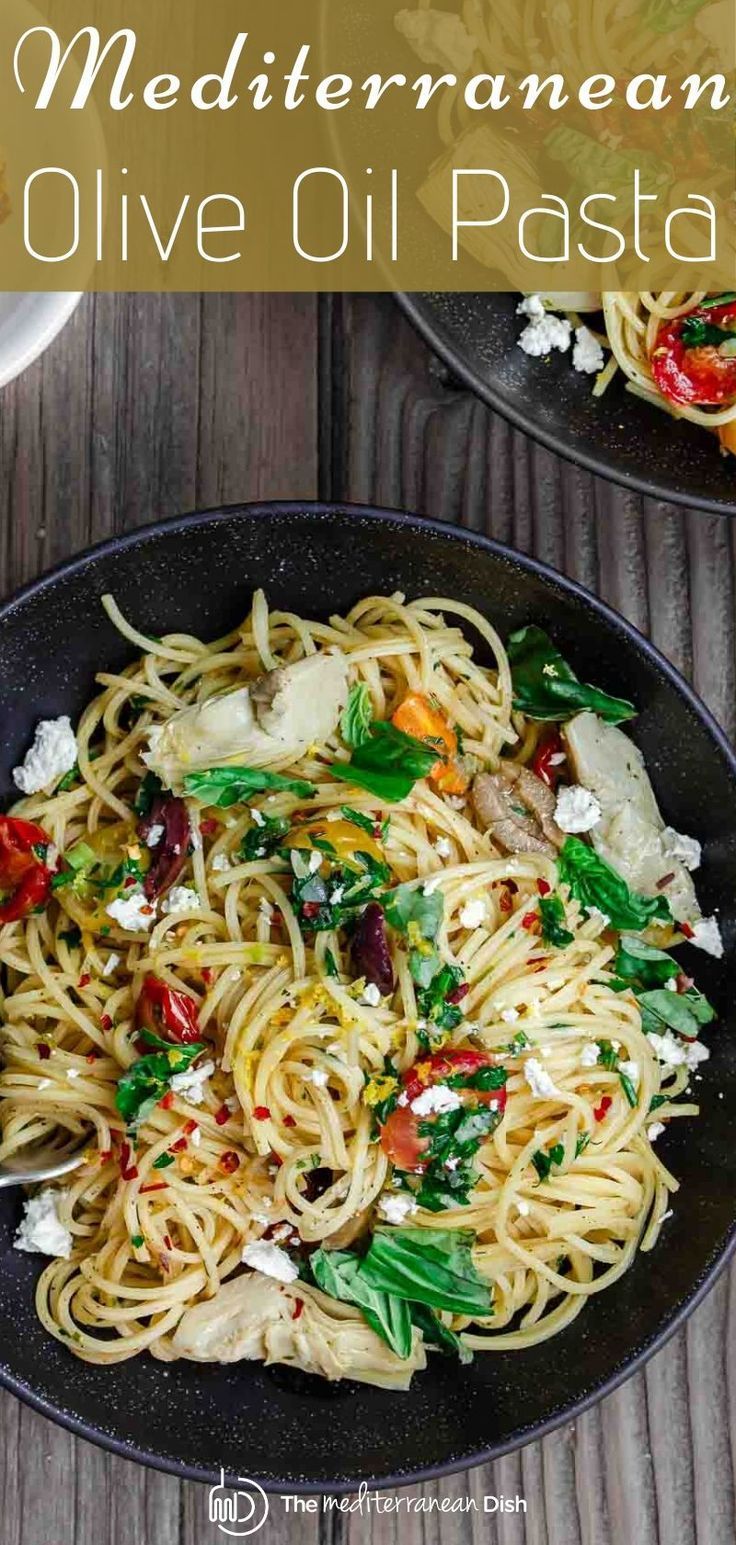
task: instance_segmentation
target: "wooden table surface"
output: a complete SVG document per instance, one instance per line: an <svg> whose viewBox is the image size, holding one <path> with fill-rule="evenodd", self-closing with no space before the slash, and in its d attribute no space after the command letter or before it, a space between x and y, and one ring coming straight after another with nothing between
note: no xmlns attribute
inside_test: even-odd
<svg viewBox="0 0 736 1545"><path fill-rule="evenodd" d="M728 520L643 501L575 469L537 447L462 391L456 391L388 297L238 296L101 296L88 298L47 355L0 398L0 587L5 594L64 557L112 534L197 507L262 498L336 498L409 508L475 528L537 555L594 589L645 631L693 682L732 737L734 730L734 544L736 529ZM474 1500L477 1510L450 1514L289 1514L277 1498L259 1538L266 1545L395 1545L468 1545L482 1539L502 1545L734 1545L734 1453L736 1386L736 1278L725 1273L684 1330L637 1375L575 1423L493 1465L408 1494ZM138 1468L73 1437L1 1393L0 1536L3 1545L215 1545L227 1538L208 1518L208 1489ZM523 1496L528 1511L484 1516L482 1498Z"/></svg>

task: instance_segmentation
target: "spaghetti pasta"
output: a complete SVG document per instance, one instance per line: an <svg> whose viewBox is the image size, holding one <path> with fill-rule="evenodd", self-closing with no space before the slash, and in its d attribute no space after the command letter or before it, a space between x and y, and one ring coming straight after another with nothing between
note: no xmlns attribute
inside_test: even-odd
<svg viewBox="0 0 736 1545"><path fill-rule="evenodd" d="M583 905L560 879L555 850L505 851L479 818L468 784L479 771L532 768L543 731L516 709L508 652L483 615L447 598L366 597L346 615L315 623L269 606L260 592L243 627L210 645L181 632L157 640L132 627L110 599L107 614L141 655L123 672L100 671L98 694L77 725L78 771L17 805L10 820L37 823L50 844L39 856L53 876L46 908L6 923L0 934L4 978L0 1162L32 1144L85 1142L84 1163L54 1195L70 1250L40 1273L36 1308L47 1330L88 1362L113 1363L147 1350L158 1356L265 1356L392 1385L402 1381L395 1342L347 1290L330 1291L328 1269L354 1262L372 1232L430 1242L473 1239L472 1270L488 1300L486 1313L455 1312L434 1297L437 1336L459 1337L462 1354L530 1346L557 1333L655 1243L677 1182L654 1150L651 1123L698 1112L683 1097L690 1074L685 1055L663 1065L645 1032L638 997L615 977L619 938L605 915ZM220 759L216 798L184 771L182 786L164 790L151 770L162 730L181 709L215 704L276 671L281 694L293 666L333 655L344 660L351 692L341 725L265 774L244 768L242 755ZM411 694L424 698L451 729L402 798L389 798L357 781L360 737L345 719L354 708L384 729ZM193 1332L230 1279L246 1281L243 1260L276 1294L254 1339L191 1345ZM390 954L388 992L359 966L359 926L371 908ZM168 854L169 880L156 895L151 876L180 803L190 823L187 851ZM426 1158L446 1122L445 1173L459 1200L428 1196ZM462 793L444 791L439 770L451 754ZM398 1151L412 1121L413 1162L402 1170ZM459 1158L451 1146L470 1119L475 1135ZM421 1335L414 1320L409 1368L421 1366ZM542 902L555 899L555 927L546 927ZM622 312L620 326L638 335L637 315Z"/></svg>

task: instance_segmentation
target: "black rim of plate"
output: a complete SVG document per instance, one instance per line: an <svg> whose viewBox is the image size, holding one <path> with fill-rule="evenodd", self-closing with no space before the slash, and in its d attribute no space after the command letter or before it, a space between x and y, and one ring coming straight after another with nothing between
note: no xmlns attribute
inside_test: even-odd
<svg viewBox="0 0 736 1545"><path fill-rule="evenodd" d="M397 525L485 551L559 588L624 634L637 651L642 652L688 704L710 734L736 783L736 752L706 705L660 651L620 614L580 584L541 561L477 532L401 510L346 502L300 501L274 501L222 506L155 522L92 546L22 587L0 606L0 624L28 598L52 589L57 578L84 568L90 560L116 554L158 536L237 517L249 520L266 520L279 515L298 519L319 517L327 520L354 515L372 519L388 528ZM514 1430L503 1440L464 1458L422 1468L414 1472L376 1477L370 1489L395 1489L467 1471L477 1465L497 1459L543 1437L577 1417L618 1388L668 1342L701 1303L736 1251L736 1217L719 1252L710 1258L692 1292L637 1351L596 1388L562 1406L543 1422ZM165 1473L211 1485L220 1481L220 1473L170 1460L137 1445L103 1432L58 1406L0 1367L0 1385L50 1420L103 1449ZM257 1483L270 1495L344 1495L358 1490L358 1480L342 1479L331 1482L268 1479Z"/></svg>
<svg viewBox="0 0 736 1545"><path fill-rule="evenodd" d="M604 460L583 451L573 450L556 436L539 425L535 418L510 403L502 390L483 377L443 335L430 313L424 295L396 291L395 299L412 325L426 343L467 390L471 391L515 427L563 459L629 491L663 502L722 516L736 517L736 503L705 496L693 496L639 476L616 471Z"/></svg>

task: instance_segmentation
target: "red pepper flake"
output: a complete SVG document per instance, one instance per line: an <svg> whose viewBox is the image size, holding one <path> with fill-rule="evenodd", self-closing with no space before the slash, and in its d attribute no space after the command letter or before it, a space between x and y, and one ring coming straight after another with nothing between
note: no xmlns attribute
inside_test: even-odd
<svg viewBox="0 0 736 1545"><path fill-rule="evenodd" d="M271 1115L270 1108L262 1105L254 1106L253 1113L253 1118L260 1121L270 1119Z"/></svg>
<svg viewBox="0 0 736 1545"><path fill-rule="evenodd" d="M611 1096L606 1095L602 1097L600 1105L594 1109L594 1117L597 1122L601 1122L605 1117L613 1102Z"/></svg>
<svg viewBox="0 0 736 1545"><path fill-rule="evenodd" d="M131 1181L138 1178L138 1170L135 1164L130 1164L131 1156L131 1148L129 1143L123 1142L121 1146L119 1161L121 1177L125 1181Z"/></svg>
<svg viewBox="0 0 736 1545"><path fill-rule="evenodd" d="M163 1242L167 1251L173 1251L173 1245L170 1237L167 1233L163 1237Z"/></svg>
<svg viewBox="0 0 736 1545"><path fill-rule="evenodd" d="M185 1136L189 1136L198 1129L198 1121L189 1119L186 1123L183 1130Z"/></svg>
<svg viewBox="0 0 736 1545"><path fill-rule="evenodd" d="M158 1182L154 1183L148 1184L140 1188L140 1193L141 1195L166 1189L168 1188L167 1182Z"/></svg>
<svg viewBox="0 0 736 1545"><path fill-rule="evenodd" d="M99 1058L101 1054L97 1051L94 1051L86 1055L86 1060L88 1064L94 1064Z"/></svg>
<svg viewBox="0 0 736 1545"><path fill-rule="evenodd" d="M448 1004L455 1005L459 1004L469 993L469 984L465 983L459 985L447 995L445 1000Z"/></svg>
<svg viewBox="0 0 736 1545"><path fill-rule="evenodd" d="M694 938L694 929L686 922L680 922L679 925L681 931L685 938L690 939Z"/></svg>
<svg viewBox="0 0 736 1545"><path fill-rule="evenodd" d="M549 894L551 890L550 884L541 877L537 882L537 888L539 895L543 897Z"/></svg>
<svg viewBox="0 0 736 1545"><path fill-rule="evenodd" d="M269 1163L273 1164L276 1168L280 1168L283 1164L283 1160L280 1155L273 1151L269 1154Z"/></svg>
<svg viewBox="0 0 736 1545"><path fill-rule="evenodd" d="M290 1114L284 1115L283 1121L285 1126L292 1128L296 1126L296 1119Z"/></svg>
<svg viewBox="0 0 736 1545"><path fill-rule="evenodd" d="M502 914L508 914L512 912L513 905L511 892L505 887L501 891L499 898L499 909Z"/></svg>
<svg viewBox="0 0 736 1545"><path fill-rule="evenodd" d="M200 822L200 832L205 836L212 836L218 831L218 823L216 819L212 818L206 818Z"/></svg>
<svg viewBox="0 0 736 1545"><path fill-rule="evenodd" d="M161 1108L166 1109L170 1109L173 1104L174 1098L173 1091L169 1090L158 1103Z"/></svg>
<svg viewBox="0 0 736 1545"><path fill-rule="evenodd" d="M230 1118L230 1112L226 1103L223 1103L215 1113L214 1118L217 1125L221 1126L227 1123ZM267 1109L259 1107L256 1109ZM253 1114L256 1115L256 1110ZM259 1116L257 1119L261 1119Z"/></svg>
<svg viewBox="0 0 736 1545"><path fill-rule="evenodd" d="M213 982L215 978L215 974L213 968L203 968L201 973L204 984L209 987Z"/></svg>
<svg viewBox="0 0 736 1545"><path fill-rule="evenodd" d="M312 920L318 917L320 910L320 903L315 901L307 901L303 903L303 914L306 919Z"/></svg>
<svg viewBox="0 0 736 1545"><path fill-rule="evenodd" d="M298 1297L295 1301L292 1316L292 1320L298 1320L303 1312L304 1306L304 1300Z"/></svg>
<svg viewBox="0 0 736 1545"><path fill-rule="evenodd" d="M123 889L130 888L136 884L135 878L129 875L124 881Z"/></svg>
<svg viewBox="0 0 736 1545"><path fill-rule="evenodd" d="M219 1166L222 1171L226 1174L232 1174L238 1169L240 1162L239 1156L233 1151L227 1151L221 1156Z"/></svg>
<svg viewBox="0 0 736 1545"><path fill-rule="evenodd" d="M523 929L532 930L538 921L538 914L535 912L529 912L523 916L521 921Z"/></svg>
<svg viewBox="0 0 736 1545"><path fill-rule="evenodd" d="M99 1155L100 1162L104 1163L110 1161L113 1157L113 1148L102 1150L100 1150Z"/></svg>
<svg viewBox="0 0 736 1545"><path fill-rule="evenodd" d="M101 1017L100 1026L103 1031L108 1031L112 1028L113 1022L112 1018L107 1013Z"/></svg>
<svg viewBox="0 0 736 1545"><path fill-rule="evenodd" d="M186 1137L183 1136L172 1144L169 1151L172 1153L176 1153L185 1150L188 1146Z"/></svg>
<svg viewBox="0 0 736 1545"><path fill-rule="evenodd" d="M38 1051L40 1060L44 1061L49 1059L51 1055L51 1048L46 1042L38 1042Z"/></svg>
<svg viewBox="0 0 736 1545"><path fill-rule="evenodd" d="M78 985L79 989L86 988L90 984L91 980L91 976L89 973L85 973L79 978Z"/></svg>

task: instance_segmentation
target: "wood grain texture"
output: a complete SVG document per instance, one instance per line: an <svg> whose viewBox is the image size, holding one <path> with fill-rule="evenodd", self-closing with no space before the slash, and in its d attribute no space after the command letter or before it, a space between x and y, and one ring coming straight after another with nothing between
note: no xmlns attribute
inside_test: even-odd
<svg viewBox="0 0 736 1545"><path fill-rule="evenodd" d="M409 507L483 531L545 559L604 596L652 638L696 686L731 735L736 731L735 529L724 517L707 517L625 494L541 450L454 386L387 298L256 296L100 296L88 299L48 354L0 398L0 589L4 593L92 541L182 510L259 497L328 497ZM736 1417L736 1279L724 1275L682 1332L639 1374L573 1424L489 1467L407 1492L425 1501L473 1499L477 1511L384 1514L288 1514L277 1499L259 1539L270 1545L582 1545L731 1545L735 1538L734 1480ZM9 1545L216 1545L225 1538L208 1520L206 1489L140 1469L77 1440L4 1394L0 1398L0 1540ZM483 1497L525 1497L527 1513L483 1513Z"/></svg>

